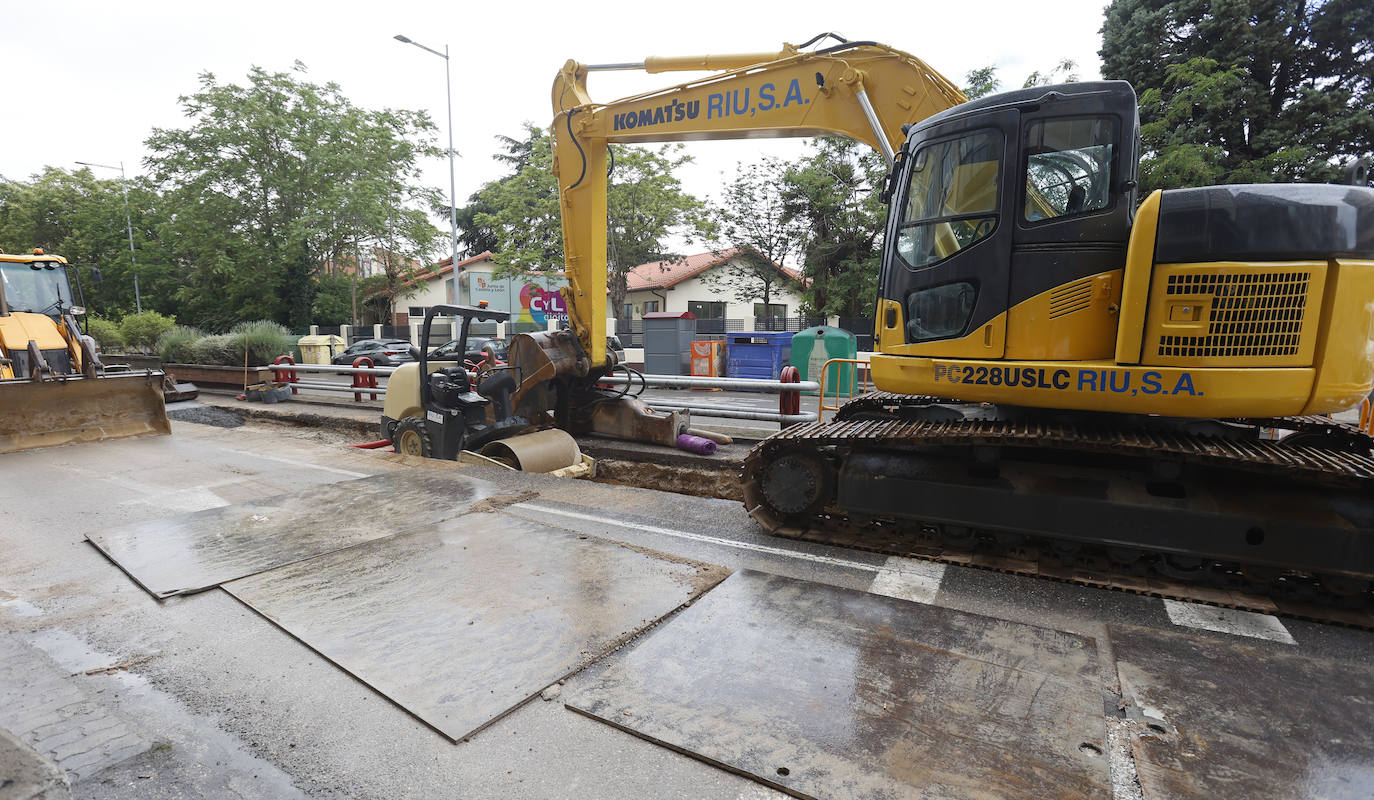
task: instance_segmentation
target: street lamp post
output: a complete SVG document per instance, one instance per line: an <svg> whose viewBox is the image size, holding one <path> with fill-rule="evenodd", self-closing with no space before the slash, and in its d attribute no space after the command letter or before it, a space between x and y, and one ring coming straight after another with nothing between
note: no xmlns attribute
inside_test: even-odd
<svg viewBox="0 0 1374 800"><path fill-rule="evenodd" d="M448 152L450 172L450 210L451 232L451 249L452 265L456 271L458 248L456 218L456 199L454 161L454 149L453 138L454 132L452 116L451 83L449 49L446 43L442 53L412 40L405 36L399 34L393 37L398 41L416 46L445 60L447 113L449 133L449 145Z"/></svg>
<svg viewBox="0 0 1374 800"><path fill-rule="evenodd" d="M118 167L90 162L75 161L75 163L85 166L119 170L121 174L121 186L125 208L126 222L126 227L131 255L131 262L134 280L134 285L136 301L136 311L141 313L141 301L136 264L136 259L127 192L127 182L123 162L121 161Z"/></svg>

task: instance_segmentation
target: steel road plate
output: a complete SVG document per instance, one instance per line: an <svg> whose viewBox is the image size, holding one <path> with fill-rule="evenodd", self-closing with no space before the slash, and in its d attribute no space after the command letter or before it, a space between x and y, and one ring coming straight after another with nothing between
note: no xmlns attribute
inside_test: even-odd
<svg viewBox="0 0 1374 800"><path fill-rule="evenodd" d="M1198 635L1113 624L1109 627L1122 691L1134 735L1131 742L1145 800L1196 798L1223 800L1322 798L1368 798L1374 795L1374 668L1367 664L1321 660L1299 655L1287 644L1243 644L1218 636Z"/></svg>
<svg viewBox="0 0 1374 800"><path fill-rule="evenodd" d="M654 554L499 513L478 513L224 584L224 589L345 670L454 741L471 735L554 683L599 658L722 579L728 572L722 568Z"/></svg>
<svg viewBox="0 0 1374 800"><path fill-rule="evenodd" d="M496 488L489 483L455 474L456 470L407 470L324 485L299 493L285 494L89 534L85 537L146 590L158 598L203 591L233 579L394 534L468 512L476 502L492 496Z"/></svg>
<svg viewBox="0 0 1374 800"><path fill-rule="evenodd" d="M804 798L1085 798L1110 796L1103 695L1092 638L751 571L740 571L649 636L578 678L567 706L645 738Z"/></svg>

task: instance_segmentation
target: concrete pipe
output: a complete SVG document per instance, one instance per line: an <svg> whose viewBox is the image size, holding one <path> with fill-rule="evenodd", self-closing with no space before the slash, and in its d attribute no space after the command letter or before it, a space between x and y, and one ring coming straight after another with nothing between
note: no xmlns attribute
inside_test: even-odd
<svg viewBox="0 0 1374 800"><path fill-rule="evenodd" d="M480 454L522 471L545 473L580 463L581 455L575 440L567 433L558 429L549 429L488 443L481 449Z"/></svg>

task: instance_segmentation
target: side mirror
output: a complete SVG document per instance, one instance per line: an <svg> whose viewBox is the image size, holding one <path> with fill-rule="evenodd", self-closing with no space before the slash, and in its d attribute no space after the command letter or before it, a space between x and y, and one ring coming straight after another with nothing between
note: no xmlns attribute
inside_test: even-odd
<svg viewBox="0 0 1374 800"><path fill-rule="evenodd" d="M1368 160L1362 158L1356 160L1346 167L1346 180L1347 184L1357 186L1364 186L1368 185L1370 177L1370 164Z"/></svg>
<svg viewBox="0 0 1374 800"><path fill-rule="evenodd" d="M412 359L418 362L421 357L421 353L420 349L416 346L412 344L408 348L408 353Z"/></svg>

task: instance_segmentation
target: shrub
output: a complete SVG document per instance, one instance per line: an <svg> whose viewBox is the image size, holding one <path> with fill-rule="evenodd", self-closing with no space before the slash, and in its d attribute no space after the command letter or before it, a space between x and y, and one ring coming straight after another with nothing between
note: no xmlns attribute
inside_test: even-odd
<svg viewBox="0 0 1374 800"><path fill-rule="evenodd" d="M274 322L262 320L250 322L243 322L235 325L229 333L236 338L235 347L236 359L233 363L242 365L245 346L248 353L248 362L250 366L261 366L269 364L279 355L294 355L299 362L299 357L296 353L296 339L287 328Z"/></svg>
<svg viewBox="0 0 1374 800"><path fill-rule="evenodd" d="M124 341L120 333L119 326L113 321L98 317L91 316L86 319L86 331L100 346L103 351L114 351L123 347Z"/></svg>
<svg viewBox="0 0 1374 800"><path fill-rule="evenodd" d="M190 363L211 365L234 366L242 366L242 348L237 346L236 336L230 334L216 334L204 336L190 344Z"/></svg>
<svg viewBox="0 0 1374 800"><path fill-rule="evenodd" d="M127 316L120 322L120 331L124 341L128 346L147 352L153 348L161 336L175 326L175 320L153 311L148 311Z"/></svg>
<svg viewBox="0 0 1374 800"><path fill-rule="evenodd" d="M187 326L177 326L162 334L156 343L155 350L163 362L178 363L194 363L192 351L194 343L205 336L204 332L196 328Z"/></svg>

